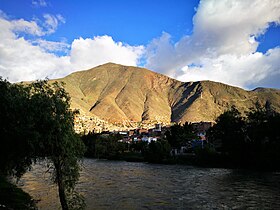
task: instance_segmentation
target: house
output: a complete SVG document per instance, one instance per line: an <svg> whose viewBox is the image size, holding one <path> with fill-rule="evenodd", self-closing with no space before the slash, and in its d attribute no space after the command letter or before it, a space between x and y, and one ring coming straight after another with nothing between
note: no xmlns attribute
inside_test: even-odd
<svg viewBox="0 0 280 210"><path fill-rule="evenodd" d="M128 134L128 132L126 131L119 131L119 134L122 135L127 136Z"/></svg>
<svg viewBox="0 0 280 210"><path fill-rule="evenodd" d="M128 136L133 136L135 134L135 130L129 130L128 132Z"/></svg>
<svg viewBox="0 0 280 210"><path fill-rule="evenodd" d="M153 141L157 141L157 138L153 137L143 136L141 139L142 141L150 143Z"/></svg>
<svg viewBox="0 0 280 210"><path fill-rule="evenodd" d="M181 148L173 148L170 153L172 156L187 155L195 155L194 151L199 148L203 149L205 145L207 142L204 140L200 140L195 139L186 142L179 147Z"/></svg>
<svg viewBox="0 0 280 210"><path fill-rule="evenodd" d="M159 124L155 124L155 128L153 129L155 133L156 132L161 132L161 126L162 128L161 124L157 123Z"/></svg>
<svg viewBox="0 0 280 210"><path fill-rule="evenodd" d="M210 127L211 128L214 124L214 122L198 122L190 124L192 125L194 130L195 130L198 137L200 137L201 140L206 140L206 133Z"/></svg>
<svg viewBox="0 0 280 210"><path fill-rule="evenodd" d="M137 134L141 135L144 134L148 134L148 130L146 129L137 129Z"/></svg>

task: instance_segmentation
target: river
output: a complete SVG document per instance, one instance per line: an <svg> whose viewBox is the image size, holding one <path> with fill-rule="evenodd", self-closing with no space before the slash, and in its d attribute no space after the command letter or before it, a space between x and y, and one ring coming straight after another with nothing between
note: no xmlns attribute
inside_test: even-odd
<svg viewBox="0 0 280 210"><path fill-rule="evenodd" d="M84 196L87 205L87 209L181 209L280 209L280 173L276 172L257 172L246 170L220 169L218 168L204 168L182 165L163 165L117 161L113 161L89 159L83 160L83 170L77 188ZM49 180L49 176L45 168L40 165L35 165L32 170L24 175L18 184L23 189L36 199L40 199L37 205L40 209L58 209L59 205L57 197L56 187Z"/></svg>

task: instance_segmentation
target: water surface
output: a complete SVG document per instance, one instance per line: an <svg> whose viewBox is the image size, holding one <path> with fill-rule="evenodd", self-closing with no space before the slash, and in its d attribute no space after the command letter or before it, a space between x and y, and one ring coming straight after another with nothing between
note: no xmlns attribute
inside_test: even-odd
<svg viewBox="0 0 280 210"><path fill-rule="evenodd" d="M87 209L280 209L280 173L266 172L257 172L245 170L240 170L209 168L203 168L181 165L161 165L141 163L132 163L128 162L85 159L83 163L84 166L77 189L85 196ZM29 193L36 199L41 199L37 206L41 209L58 209L59 205L57 197L56 187L49 180L48 173L45 173L46 168L36 164L33 170L24 175L19 184L23 189Z"/></svg>

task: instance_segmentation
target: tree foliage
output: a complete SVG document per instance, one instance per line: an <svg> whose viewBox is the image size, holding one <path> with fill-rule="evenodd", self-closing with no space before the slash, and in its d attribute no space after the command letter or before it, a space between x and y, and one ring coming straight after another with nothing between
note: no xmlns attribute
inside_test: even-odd
<svg viewBox="0 0 280 210"><path fill-rule="evenodd" d="M53 165L53 179L58 186L61 204L63 209L67 209L69 208L67 199L71 198L74 191L74 187L78 180L79 176L79 167L78 160L82 157L84 150L83 143L75 133L73 127L73 114L70 108L70 97L58 82L51 85L45 81L39 81L31 85L32 98L31 96L31 102L34 106L34 110L37 114L35 120L35 130L37 130L41 136L38 143L39 147L37 147L37 154L49 159Z"/></svg>
<svg viewBox="0 0 280 210"><path fill-rule="evenodd" d="M208 139L211 143L215 145L218 151L230 158L230 159L235 165L248 167L261 168L279 169L280 153L280 135L278 131L280 124L280 114L274 111L267 106L263 107L256 103L256 108L251 109L243 118L236 108L232 107L230 110L226 111L217 118L216 123L207 133ZM220 143L220 147L216 145Z"/></svg>
<svg viewBox="0 0 280 210"><path fill-rule="evenodd" d="M78 161L82 157L84 150L84 146L82 142L75 133L73 127L73 113L70 109L70 98L60 83L53 83L51 84L47 81L39 81L28 85L14 84L2 80L0 81L1 103L1 111L0 115L1 119L1 161L1 172L19 177L29 168L32 162L41 159L46 159L50 161L52 168L53 181L58 184L59 193L62 209L77 208L83 207L84 202L74 202L72 198L77 198L77 194L73 189L78 180L80 167ZM75 201L82 201L80 198ZM76 204L71 206L68 204Z"/></svg>
<svg viewBox="0 0 280 210"><path fill-rule="evenodd" d="M182 144L182 143L195 139L197 139L197 135L196 135L194 130L191 124L187 122L186 123L182 125L176 124L172 126L171 125L170 131L167 131L166 134L166 138L169 143L171 146L172 147L179 148Z"/></svg>
<svg viewBox="0 0 280 210"><path fill-rule="evenodd" d="M280 123L280 114L274 111L268 107L263 107L257 106L257 108L250 111L247 115L248 116L247 121L247 133L249 141L251 147L251 151L250 155L251 157L253 152L255 162L261 163L268 166L273 167L274 163L278 163L276 164L279 165L280 157L280 135L279 131Z"/></svg>
<svg viewBox="0 0 280 210"><path fill-rule="evenodd" d="M113 159L120 159L122 154L125 153L123 152L129 148L126 147L128 147L127 143L117 141L123 138L120 134L108 134L103 136L103 134L96 134L92 132L91 132L86 135L83 135L81 138L84 143L86 147L86 151L85 155L88 157L100 158Z"/></svg>
<svg viewBox="0 0 280 210"><path fill-rule="evenodd" d="M151 163L160 163L165 161L169 158L171 149L171 147L167 140L161 140L159 141L151 141L146 147L146 151L145 149L144 154L145 160Z"/></svg>
<svg viewBox="0 0 280 210"><path fill-rule="evenodd" d="M245 137L245 131L244 133L245 126L245 122L243 117L242 117L240 112L233 106L231 109L226 111L217 118L216 123L212 128L210 128L207 134L210 142L219 142L221 147L218 150L224 153L230 153L230 155L233 155L237 153L242 147L244 143Z"/></svg>
<svg viewBox="0 0 280 210"><path fill-rule="evenodd" d="M1 137L0 144L0 171L2 174L13 175L19 177L30 167L34 155L33 146L33 140L37 135L36 131L33 131L33 116L32 109L30 103L29 87L24 87L21 85L12 84L5 80L0 79L0 133Z"/></svg>

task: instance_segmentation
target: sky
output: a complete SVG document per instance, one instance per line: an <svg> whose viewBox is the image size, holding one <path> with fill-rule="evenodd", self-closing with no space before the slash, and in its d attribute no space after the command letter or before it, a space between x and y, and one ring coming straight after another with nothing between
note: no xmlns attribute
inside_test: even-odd
<svg viewBox="0 0 280 210"><path fill-rule="evenodd" d="M104 0L100 1L94 0L0 0L0 76L12 82L27 81L48 78L60 78L76 71L88 69L109 62L126 65L144 67L156 72L161 73L184 82L204 80L211 80L248 89L260 87L280 88L280 0L274 0L167 0Z"/></svg>

